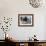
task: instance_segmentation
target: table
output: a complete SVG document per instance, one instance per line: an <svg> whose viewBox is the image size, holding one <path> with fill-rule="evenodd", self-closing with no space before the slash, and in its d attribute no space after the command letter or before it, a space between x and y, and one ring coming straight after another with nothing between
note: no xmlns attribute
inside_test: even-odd
<svg viewBox="0 0 46 46"><path fill-rule="evenodd" d="M16 40L10 41L10 39L7 43L16 45L17 46L46 46L46 40L43 40L35 41L23 40Z"/></svg>

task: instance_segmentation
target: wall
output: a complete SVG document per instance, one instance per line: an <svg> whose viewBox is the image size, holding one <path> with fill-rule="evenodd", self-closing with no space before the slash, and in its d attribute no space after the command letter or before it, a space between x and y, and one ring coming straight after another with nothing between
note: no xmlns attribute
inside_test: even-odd
<svg viewBox="0 0 46 46"><path fill-rule="evenodd" d="M11 35L13 35L10 37L14 37L14 40L16 37L16 40L26 40L30 38L28 37L32 37L35 33L37 35L37 39L41 40L45 40L46 39L45 36L46 32L45 34L45 20L44 22L45 18L46 12L45 14L46 10L46 6L45 6L38 8L34 8L30 6L32 5L30 5L28 0L0 0L0 18L5 16L8 17L12 17L13 19L12 25L10 31L7 32ZM19 12L21 14L34 14L34 26L32 27L18 27L18 16ZM3 31L0 31L0 35L2 35L2 32L4 35ZM0 36L0 39L4 39L4 37Z"/></svg>

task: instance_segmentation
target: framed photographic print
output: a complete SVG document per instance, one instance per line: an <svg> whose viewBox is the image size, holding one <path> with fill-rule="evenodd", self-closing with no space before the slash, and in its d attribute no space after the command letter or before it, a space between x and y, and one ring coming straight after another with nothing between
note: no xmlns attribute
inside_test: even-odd
<svg viewBox="0 0 46 46"><path fill-rule="evenodd" d="M32 14L18 14L18 26L24 26L28 27L29 26L33 26L34 24L34 15Z"/></svg>

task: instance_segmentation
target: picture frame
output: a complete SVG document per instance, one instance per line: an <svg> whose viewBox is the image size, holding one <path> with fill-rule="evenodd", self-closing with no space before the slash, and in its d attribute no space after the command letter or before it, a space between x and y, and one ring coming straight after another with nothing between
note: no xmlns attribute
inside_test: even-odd
<svg viewBox="0 0 46 46"><path fill-rule="evenodd" d="M18 14L18 26L26 26L24 27L32 26L33 28L34 24L34 15L32 14Z"/></svg>

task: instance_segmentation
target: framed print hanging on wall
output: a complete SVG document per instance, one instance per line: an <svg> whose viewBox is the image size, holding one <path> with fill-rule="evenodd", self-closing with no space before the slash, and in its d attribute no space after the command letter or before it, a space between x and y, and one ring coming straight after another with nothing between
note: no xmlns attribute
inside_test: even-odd
<svg viewBox="0 0 46 46"><path fill-rule="evenodd" d="M18 26L24 26L28 27L29 26L33 26L34 24L34 15L32 14L18 14Z"/></svg>

